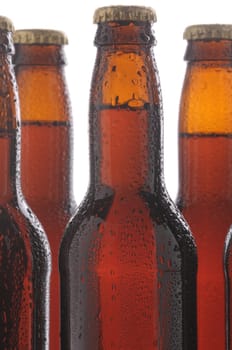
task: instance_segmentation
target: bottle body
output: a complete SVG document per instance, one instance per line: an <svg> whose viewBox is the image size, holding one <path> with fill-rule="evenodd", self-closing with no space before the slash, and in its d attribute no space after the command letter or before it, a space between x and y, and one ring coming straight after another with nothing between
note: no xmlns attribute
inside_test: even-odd
<svg viewBox="0 0 232 350"><path fill-rule="evenodd" d="M21 191L19 164L20 140L20 126L18 108L18 97L16 91L16 82L11 61L11 56L13 52L11 33L6 30L0 29L1 42L0 49L0 69L1 73L0 86L1 103L0 108L1 112L0 121L0 159L1 163L0 208L1 217L0 222L1 247L0 251L1 259L1 265L0 272L1 276L0 299L1 321L0 348L5 349L48 349L48 330L49 312L48 308L50 263L50 250L45 234L37 220L23 199ZM1 28L2 16L0 22Z"/></svg>
<svg viewBox="0 0 232 350"><path fill-rule="evenodd" d="M62 305L62 349L78 349L82 350L117 349L195 349L195 280L196 264L195 247L190 233L165 192L162 175L161 118L162 118L159 82L151 47L154 42L149 23L117 22L99 24L96 40L98 51L93 77L90 102L90 135L91 183L85 200L77 213L69 223L62 242L60 254L60 262Z"/></svg>
<svg viewBox="0 0 232 350"><path fill-rule="evenodd" d="M231 225L226 238L225 245L224 266L225 275L226 289L226 325L227 335L226 339L227 345L227 349L231 349L232 347L232 329L231 325L232 319L232 300L231 295L232 267L231 269L232 264L231 257L232 257L231 253L232 249L231 244L232 240Z"/></svg>
<svg viewBox="0 0 232 350"><path fill-rule="evenodd" d="M1 252L2 256L1 263L1 278L3 285L1 289L1 330L0 344L3 349L21 349L19 350L42 349L47 350L49 347L49 300L50 268L51 262L49 245L44 232L34 215L21 197L17 200L8 203L4 202L0 204L1 210Z"/></svg>
<svg viewBox="0 0 232 350"><path fill-rule="evenodd" d="M121 205L122 198L103 198L92 202L87 200L79 214L69 225L68 234L73 236L71 243L64 239L61 252L61 277L63 281L62 288L62 349L93 349L110 349L113 343L116 349L196 349L195 307L194 303L195 293L195 287L194 279L196 271L190 268L194 260L192 256L187 257L180 254L182 247L177 238L173 236L173 231L178 230L180 234L187 234L179 228L184 223L176 221L173 226L168 226L167 218L159 217L152 204L155 198L151 195L148 202L139 196L124 199L124 205ZM189 245L189 252L192 254L192 242L182 240L183 246ZM124 215L116 215L119 210L124 209ZM84 213L88 214L87 221L81 218ZM151 210L156 215L155 220L151 219ZM102 219L102 209L107 214ZM170 217L176 213L170 209ZM63 257L68 250L68 257ZM155 223L160 218L159 224Z"/></svg>
<svg viewBox="0 0 232 350"><path fill-rule="evenodd" d="M231 56L226 47L230 47L232 41L226 40L204 40L188 41L186 56L188 63L180 105L179 144L179 192L177 203L188 223L196 241L198 254L197 303L198 325L198 349L226 349L226 304L223 257L226 235L230 226L232 209L232 191L231 182L232 178L231 165L231 134L232 126L230 112L232 105L230 100L231 86Z"/></svg>
<svg viewBox="0 0 232 350"><path fill-rule="evenodd" d="M65 62L62 45L49 44L28 44L17 43L16 47L15 64L16 75L19 91L21 110L22 132L21 173L23 194L45 229L50 244L52 256L52 263L50 303L50 349L60 349L60 290L58 260L58 254L61 240L65 227L76 207L73 197L72 188L72 121L67 87L65 79L64 66Z"/></svg>

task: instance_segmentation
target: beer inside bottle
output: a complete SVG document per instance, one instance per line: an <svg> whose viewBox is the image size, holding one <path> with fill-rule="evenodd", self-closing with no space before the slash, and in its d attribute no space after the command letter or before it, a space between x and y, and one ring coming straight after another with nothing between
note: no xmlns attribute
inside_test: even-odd
<svg viewBox="0 0 232 350"><path fill-rule="evenodd" d="M232 58L232 26L218 25L198 25L187 28L184 36L188 41L185 59L188 63L182 94L180 106L179 141L179 173L180 179L178 205L188 222L196 240L198 255L197 305L198 323L198 350L217 349L226 349L226 335L225 314L226 306L223 259L225 239L231 223L232 213L232 125L232 102L231 98L232 88L231 68Z"/></svg>
<svg viewBox="0 0 232 350"><path fill-rule="evenodd" d="M6 17L0 17L0 165L0 282L0 349L7 349L28 350L35 349L48 350L48 326L49 312L48 307L50 260L50 253L46 236L31 210L26 204L21 193L19 156L20 148L20 128L18 100L15 77L11 60L14 51L12 39L13 25Z"/></svg>
<svg viewBox="0 0 232 350"><path fill-rule="evenodd" d="M21 167L22 190L27 201L43 225L49 240L52 256L51 290L50 295L50 349L55 350L60 349L60 290L58 261L59 249L65 227L76 207L73 197L72 186L72 122L71 109L64 69L66 62L64 52L64 46L68 43L67 38L63 32L51 30L34 30L16 30L14 38L16 51L14 59L16 76L19 90L22 128Z"/></svg>
<svg viewBox="0 0 232 350"><path fill-rule="evenodd" d="M98 9L95 14L95 22L99 24L95 40L98 51L93 76L90 101L90 155L91 179L88 193L82 205L67 227L61 246L60 261L62 304L62 349L97 350L110 350L195 349L196 333L195 320L195 286L196 258L195 245L186 225L167 195L164 184L162 158L162 109L160 88L157 70L152 50L155 40L151 27L155 19L155 12L149 8L120 6Z"/></svg>

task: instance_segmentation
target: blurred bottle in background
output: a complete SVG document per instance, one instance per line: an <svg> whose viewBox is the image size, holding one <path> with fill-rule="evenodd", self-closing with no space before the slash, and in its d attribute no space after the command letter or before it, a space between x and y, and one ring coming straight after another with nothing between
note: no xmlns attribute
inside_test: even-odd
<svg viewBox="0 0 232 350"><path fill-rule="evenodd" d="M52 254L51 292L50 297L50 350L60 349L60 291L58 261L59 248L66 224L77 207L73 199L72 179L72 122L71 109L64 69L66 63L64 51L64 46L68 43L67 38L62 32L50 30L34 30L17 30L14 37L16 51L14 59L16 76L19 90L22 128L21 166L22 191L26 199L44 227L48 237Z"/></svg>
<svg viewBox="0 0 232 350"><path fill-rule="evenodd" d="M195 25L187 28L183 37L188 40L185 60L188 62L180 105L179 136L179 193L177 201L178 205L188 222L196 241L198 253L198 266L197 293L198 307L197 311L198 317L198 350L226 349L226 337L225 314L226 307L223 259L225 238L232 220L232 26L226 25Z"/></svg>
<svg viewBox="0 0 232 350"><path fill-rule="evenodd" d="M37 220L32 213L30 208L26 204L21 193L19 155L20 157L20 127L18 101L15 77L12 64L12 56L14 52L12 37L13 26L10 20L4 17L0 17L0 165L0 282L0 348L24 350L39 349L48 350L48 326L49 314L48 305L50 262L50 251L46 236Z"/></svg>

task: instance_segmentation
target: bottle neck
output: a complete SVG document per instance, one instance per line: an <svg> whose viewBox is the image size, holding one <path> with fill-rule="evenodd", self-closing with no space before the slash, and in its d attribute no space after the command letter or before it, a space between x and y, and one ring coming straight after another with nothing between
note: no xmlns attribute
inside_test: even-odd
<svg viewBox="0 0 232 350"><path fill-rule="evenodd" d="M16 77L19 90L21 117L21 121L26 122L30 121L37 122L71 122L71 106L68 94L68 89L66 81L64 68L65 64L65 59L63 47L58 45L16 44L15 49L14 61Z"/></svg>
<svg viewBox="0 0 232 350"><path fill-rule="evenodd" d="M232 58L232 40L191 40L188 41L186 50L184 58L185 60L190 62L190 64L194 62L209 61L230 61Z"/></svg>
<svg viewBox="0 0 232 350"><path fill-rule="evenodd" d="M22 128L21 176L23 193L30 204L41 205L41 203L50 203L59 205L59 207L68 206L73 199L72 180L72 155L73 129L71 107L65 75L64 67L65 61L63 47L59 45L32 45L16 44L15 69L19 91L21 112Z"/></svg>
<svg viewBox="0 0 232 350"><path fill-rule="evenodd" d="M13 58L13 61L16 66L24 65L31 66L37 65L40 66L62 66L66 64L66 59L64 51L64 47L62 45L46 44L15 44L15 54Z"/></svg>
<svg viewBox="0 0 232 350"><path fill-rule="evenodd" d="M216 203L219 205L222 201L231 202L232 198L232 171L231 167L232 161L232 156L231 152L232 148L232 134L228 135L212 134L180 134L179 139L179 197L182 201L190 203L188 204L199 202L203 204Z"/></svg>
<svg viewBox="0 0 232 350"><path fill-rule="evenodd" d="M0 31L1 42L0 47L0 111L1 109L0 118L0 165L1 163L0 172L0 201L3 202L9 201L17 196L17 191L20 190L18 162L19 156L19 149L20 145L19 138L19 132L18 128L19 124L18 115L19 115L18 102L18 97L16 93L16 83L11 58L13 52L13 48L11 34L4 31Z"/></svg>
<svg viewBox="0 0 232 350"><path fill-rule="evenodd" d="M219 41L207 41L199 40L197 41L190 41L188 44L185 58L189 61L188 64L181 99L180 108L179 131L179 172L180 176L179 199L184 202L219 203L222 201L231 201L232 195L232 171L231 167L232 161L232 112L231 89L232 84L231 75L232 48L231 41L227 40Z"/></svg>
<svg viewBox="0 0 232 350"><path fill-rule="evenodd" d="M162 112L159 80L151 48L154 38L149 24L122 23L103 24L99 26L95 42L98 47L97 58L94 71L91 93L90 123L91 151L91 176L92 186L96 189L103 187L110 187L113 191L122 195L144 191L152 193L157 190L162 180L162 132L161 128L162 118ZM146 38L140 34L146 32Z"/></svg>

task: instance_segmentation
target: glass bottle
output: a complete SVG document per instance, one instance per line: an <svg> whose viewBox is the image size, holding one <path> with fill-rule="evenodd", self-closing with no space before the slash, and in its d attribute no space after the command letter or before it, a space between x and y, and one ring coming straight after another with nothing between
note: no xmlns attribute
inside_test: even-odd
<svg viewBox="0 0 232 350"><path fill-rule="evenodd" d="M48 305L50 262L50 251L46 236L30 208L26 204L21 193L20 174L20 127L18 101L16 82L12 64L12 56L14 52L12 38L13 26L10 20L4 17L0 17L0 165L0 282L0 348L21 350L48 349L48 326L49 314Z"/></svg>
<svg viewBox="0 0 232 350"><path fill-rule="evenodd" d="M232 220L232 98L232 26L228 25L197 25L188 27L185 32L184 37L188 42L184 60L188 61L180 105L179 136L179 192L177 203L189 224L197 244L198 256L197 301L198 327L198 350L217 349L226 349L226 339L225 312L226 308L223 258L225 238Z"/></svg>
<svg viewBox="0 0 232 350"><path fill-rule="evenodd" d="M65 73L65 67L66 61L64 51L64 45L68 44L67 38L63 32L52 30L43 30L34 29L30 30L16 30L14 38L16 52L14 59L16 76L19 90L22 130L21 173L23 194L44 227L50 244L52 256L51 290L50 297L50 349L60 349L60 288L58 259L60 243L65 228L70 218L74 213L76 206L73 195L72 182L72 135L73 127L72 122L71 107Z"/></svg>
<svg viewBox="0 0 232 350"><path fill-rule="evenodd" d="M97 350L108 350L195 349L196 334L195 299L196 255L194 242L188 228L167 194L163 180L162 147L162 108L160 87L157 69L152 50L155 40L151 27L156 18L155 12L149 8L128 6L102 7L95 12L94 20L98 25L95 43L98 49L93 75L90 100L90 160L91 170L89 191L77 214L71 220L63 238L60 255L61 290L62 296L62 349Z"/></svg>

